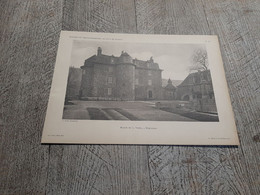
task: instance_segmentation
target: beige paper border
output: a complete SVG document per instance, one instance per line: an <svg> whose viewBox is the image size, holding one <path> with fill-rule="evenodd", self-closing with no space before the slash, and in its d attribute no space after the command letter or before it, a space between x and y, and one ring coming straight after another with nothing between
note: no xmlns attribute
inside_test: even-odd
<svg viewBox="0 0 260 195"><path fill-rule="evenodd" d="M60 37L59 45L55 68L44 127L42 138L42 143L73 143L82 144L86 143L91 144L151 144L174 145L239 145L239 143L230 100L229 95L217 36L179 35L146 35L124 34L78 32L62 31ZM66 120L62 119L68 72L70 63L71 52L73 40L91 40L100 39L103 41L150 43L156 43L205 44L207 48L209 63L211 67L211 73L219 118L219 122L200 122L158 121L113 121L91 120ZM128 127L123 129L120 127Z"/></svg>

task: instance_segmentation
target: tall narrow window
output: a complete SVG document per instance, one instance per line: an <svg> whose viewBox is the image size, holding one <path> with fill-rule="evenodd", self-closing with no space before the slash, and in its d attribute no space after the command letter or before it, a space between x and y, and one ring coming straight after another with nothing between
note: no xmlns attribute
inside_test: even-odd
<svg viewBox="0 0 260 195"><path fill-rule="evenodd" d="M148 80L148 85L152 85L152 80Z"/></svg>
<svg viewBox="0 0 260 195"><path fill-rule="evenodd" d="M113 78L112 77L108 77L108 82L110 85L113 81Z"/></svg>
<svg viewBox="0 0 260 195"><path fill-rule="evenodd" d="M112 93L112 88L108 88L108 95L111 95Z"/></svg>
<svg viewBox="0 0 260 195"><path fill-rule="evenodd" d="M150 77L152 74L152 73L149 69L148 74Z"/></svg>
<svg viewBox="0 0 260 195"><path fill-rule="evenodd" d="M139 80L140 79L136 78L135 83L137 85L139 85Z"/></svg>

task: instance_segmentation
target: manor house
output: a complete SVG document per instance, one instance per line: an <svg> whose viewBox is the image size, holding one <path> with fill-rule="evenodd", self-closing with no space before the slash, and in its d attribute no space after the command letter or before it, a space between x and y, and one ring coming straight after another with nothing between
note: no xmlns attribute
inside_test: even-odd
<svg viewBox="0 0 260 195"><path fill-rule="evenodd" d="M82 99L91 100L143 100L162 99L163 94L161 70L158 64L153 61L152 56L149 60L145 61L134 59L126 52L122 51L121 55L119 57L106 55L102 54L102 49L99 47L97 51L97 54L85 60L84 65L80 67L83 71L79 97Z"/></svg>

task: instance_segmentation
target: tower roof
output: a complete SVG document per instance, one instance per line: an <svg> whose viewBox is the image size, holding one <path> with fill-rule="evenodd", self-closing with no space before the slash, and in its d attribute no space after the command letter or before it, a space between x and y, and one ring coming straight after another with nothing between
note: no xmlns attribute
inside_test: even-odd
<svg viewBox="0 0 260 195"><path fill-rule="evenodd" d="M132 57L126 52L122 51L120 58L122 56Z"/></svg>
<svg viewBox="0 0 260 195"><path fill-rule="evenodd" d="M176 88L177 87L173 86L171 79L168 79L168 83L165 87L165 89L170 90L175 90Z"/></svg>
<svg viewBox="0 0 260 195"><path fill-rule="evenodd" d="M122 52L120 56L118 57L112 55L112 56L102 54L102 51L100 47L98 49L98 55L94 55L89 58L85 60L84 66L91 66L94 64L92 63L110 64L119 64L125 61L127 63L129 63L135 65L137 68L146 69L160 70L159 67L159 65L153 61L152 56L149 60L145 61L136 59L133 60L132 58L127 52L123 51Z"/></svg>

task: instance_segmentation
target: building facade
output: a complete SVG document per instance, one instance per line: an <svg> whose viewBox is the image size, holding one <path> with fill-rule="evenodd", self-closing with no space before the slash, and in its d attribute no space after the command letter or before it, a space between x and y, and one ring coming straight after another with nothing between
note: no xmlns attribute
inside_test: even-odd
<svg viewBox="0 0 260 195"><path fill-rule="evenodd" d="M178 100L189 101L193 103L193 106L195 110L205 112L217 112L217 109L215 99L210 71L211 70L207 70L203 71L200 71L189 74L179 86L178 84L176 95L176 99Z"/></svg>
<svg viewBox="0 0 260 195"><path fill-rule="evenodd" d="M176 87L173 85L171 80L169 78L168 80L168 84L164 87L163 92L163 99L166 100L175 100L176 98Z"/></svg>
<svg viewBox="0 0 260 195"><path fill-rule="evenodd" d="M97 51L97 55L93 55L91 58L86 59L84 64L81 68L83 73L82 78L80 90L80 99L97 100L145 100L162 99L162 81L161 74L162 70L160 69L158 64L154 62L152 58L149 60L145 61L134 59L127 53L123 51L119 57L114 56L110 56L102 54L102 49L99 47Z"/></svg>

